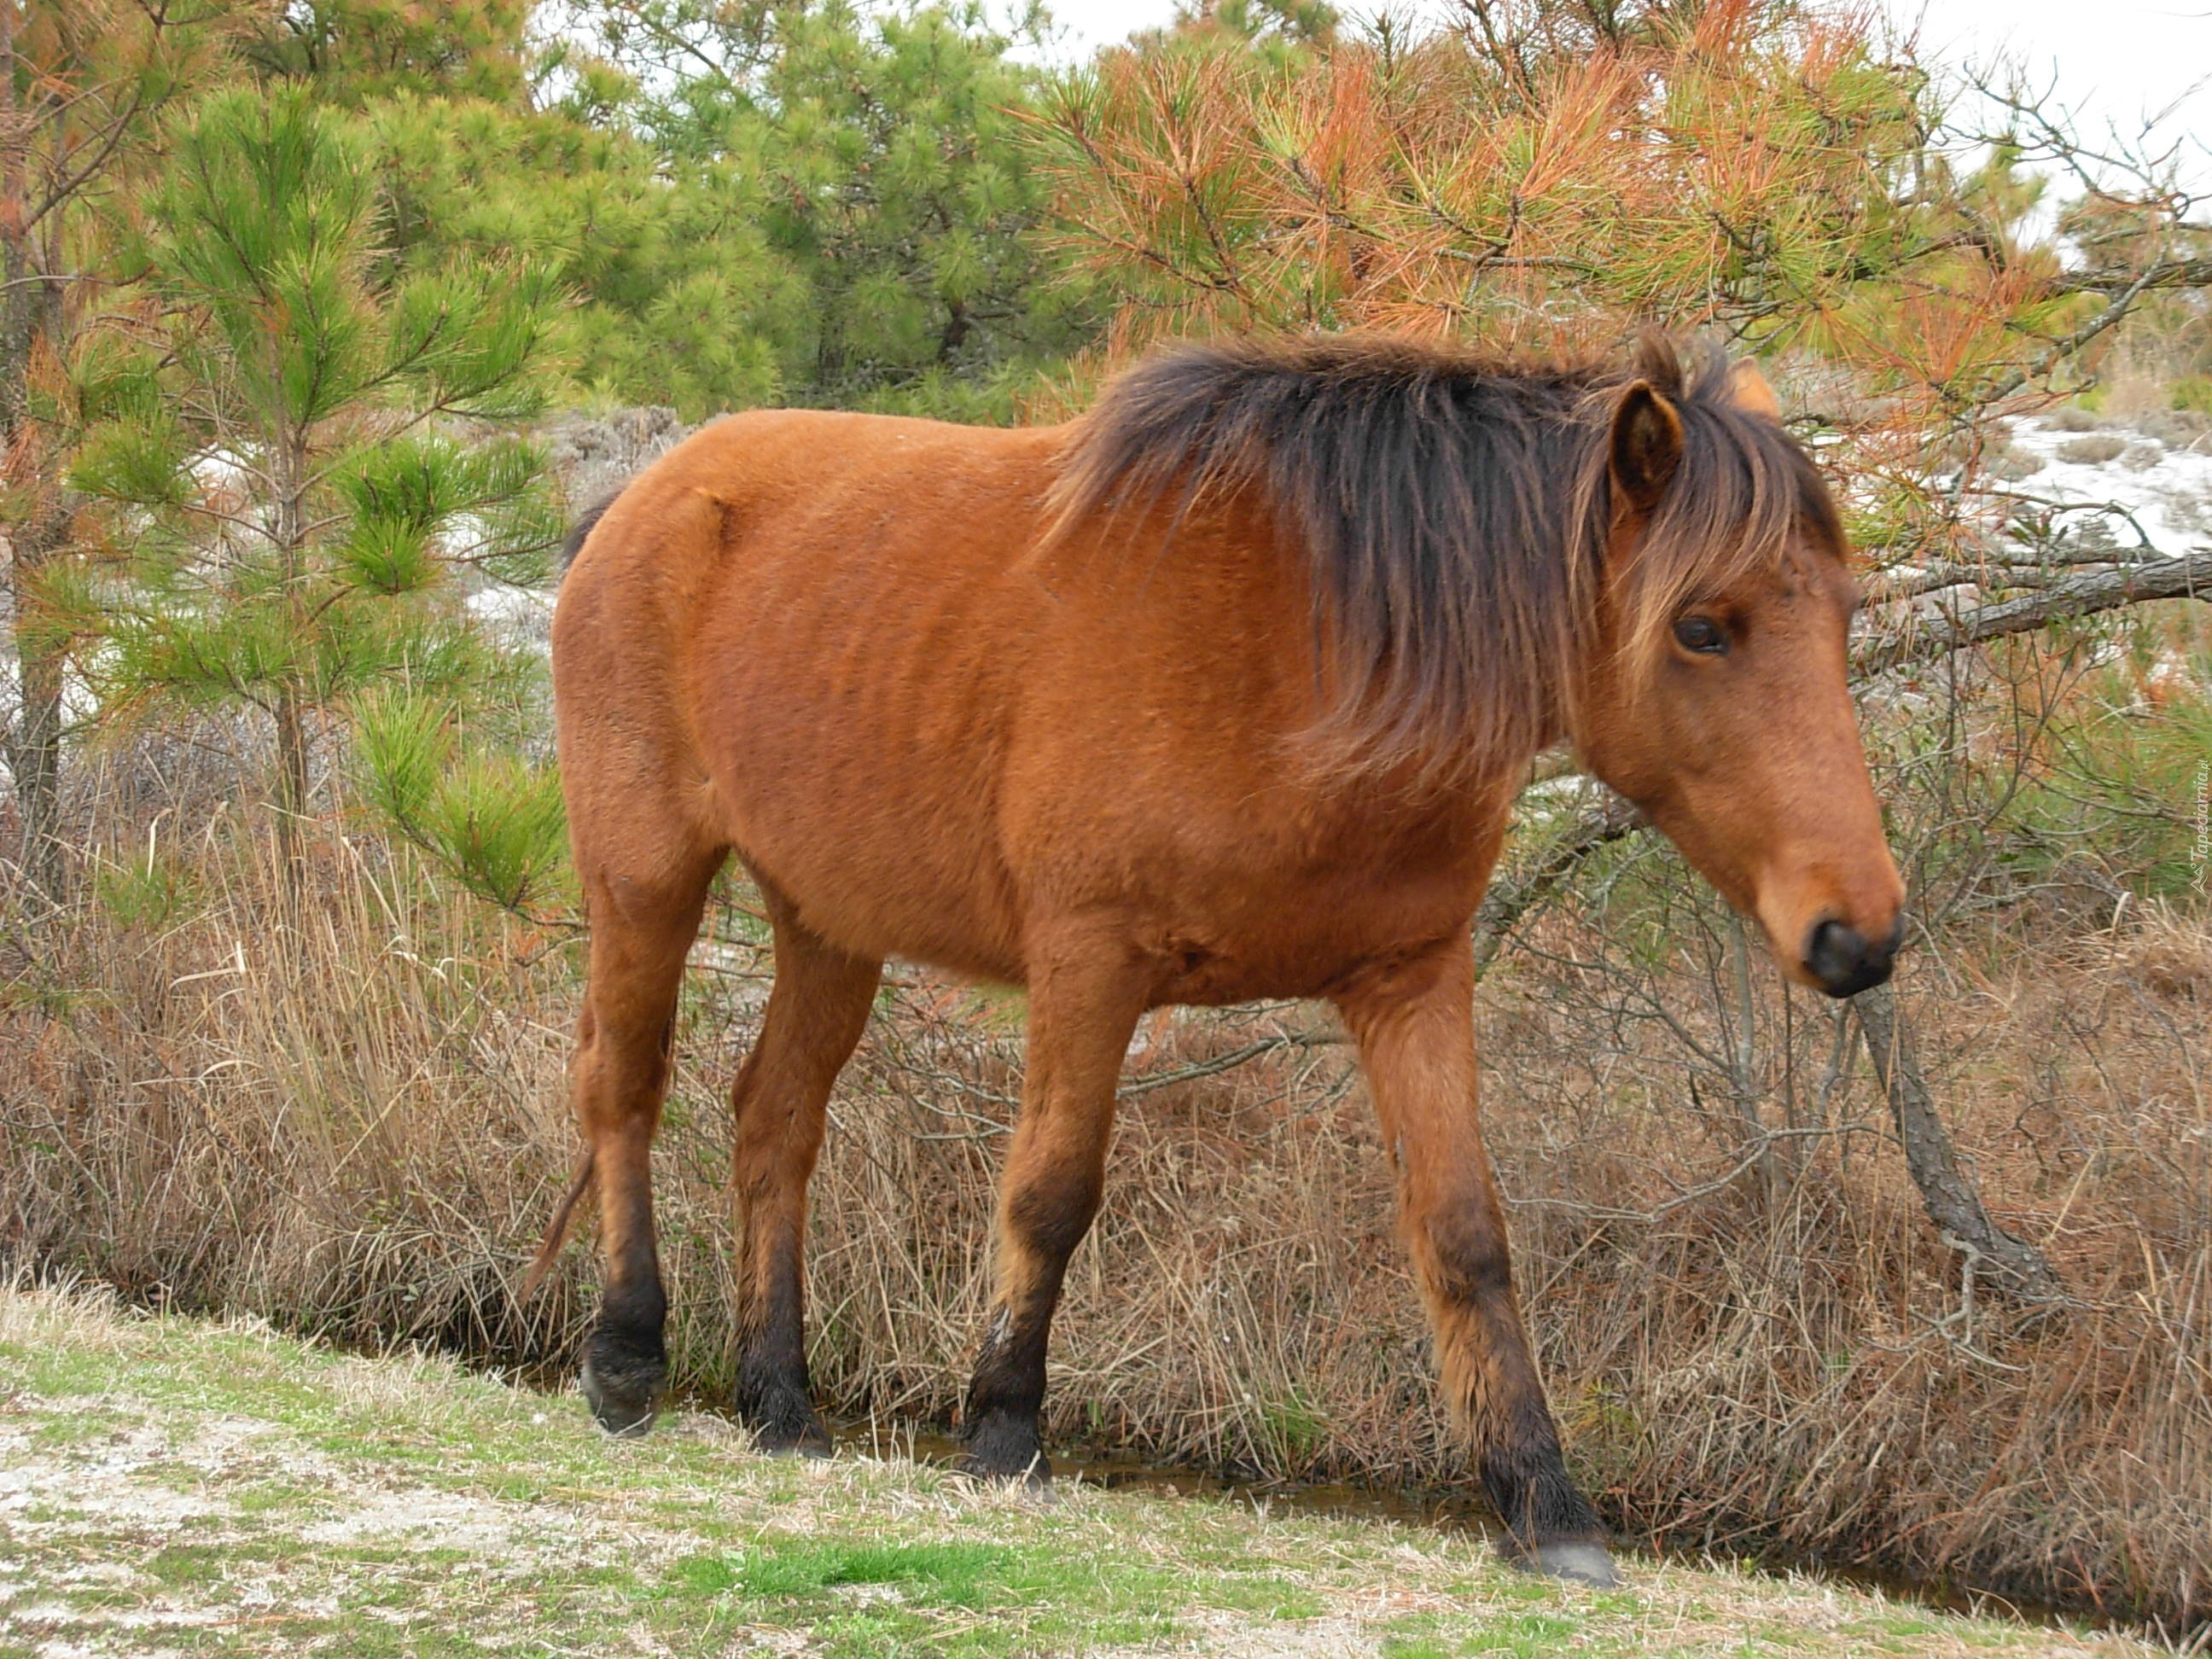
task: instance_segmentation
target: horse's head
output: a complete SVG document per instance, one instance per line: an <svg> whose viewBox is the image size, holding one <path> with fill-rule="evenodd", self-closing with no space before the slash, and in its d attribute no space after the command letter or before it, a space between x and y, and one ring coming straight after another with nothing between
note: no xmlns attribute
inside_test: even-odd
<svg viewBox="0 0 2212 1659"><path fill-rule="evenodd" d="M1609 442L1590 505L1607 528L1591 665L1571 722L1585 764L1639 807L1736 908L1756 917L1789 975L1838 998L1883 982L1902 935L1903 887L1882 831L1847 685L1848 627L1858 599L1838 516L1817 471L1781 427L1772 394L1747 362L1705 388L1686 388L1668 364L1609 393Z"/></svg>

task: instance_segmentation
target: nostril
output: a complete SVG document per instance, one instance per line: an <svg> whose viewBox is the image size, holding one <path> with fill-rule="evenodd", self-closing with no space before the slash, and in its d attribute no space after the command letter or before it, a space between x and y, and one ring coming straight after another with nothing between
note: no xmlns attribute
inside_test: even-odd
<svg viewBox="0 0 2212 1659"><path fill-rule="evenodd" d="M1863 951L1864 942L1856 931L1839 921L1826 919L1815 923L1808 936L1805 951L1805 965L1815 977L1824 981L1845 970L1849 963Z"/></svg>
<svg viewBox="0 0 2212 1659"><path fill-rule="evenodd" d="M1880 941L1870 941L1847 923L1831 919L1816 923L1808 937L1803 963L1809 975L1831 996L1847 997L1883 982L1888 977L1898 940L1899 929Z"/></svg>

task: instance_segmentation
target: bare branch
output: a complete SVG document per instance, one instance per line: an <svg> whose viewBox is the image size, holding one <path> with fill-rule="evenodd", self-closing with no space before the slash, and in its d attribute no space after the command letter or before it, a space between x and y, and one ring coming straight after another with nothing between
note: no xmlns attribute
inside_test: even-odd
<svg viewBox="0 0 2212 1659"><path fill-rule="evenodd" d="M2039 590L1873 635L1860 645L1854 666L1857 676L1869 678L1899 668L1928 663L1972 645L2031 631L2054 622L2080 618L2141 603L2185 597L2212 597L2212 548L2184 556L2118 565L2057 578Z"/></svg>
<svg viewBox="0 0 2212 1659"><path fill-rule="evenodd" d="M1910 1173L1930 1217L1947 1238L1969 1255L1969 1266L1985 1261L1999 1285L2023 1300L2050 1302L2064 1298L2063 1287L2042 1253L1992 1221L1973 1185L1962 1170L1914 1051L1909 1030L1899 1011L1894 988L1885 984L1856 995L1852 1003L1874 1066L1893 1109Z"/></svg>
<svg viewBox="0 0 2212 1659"><path fill-rule="evenodd" d="M1473 928L1475 974L1479 979L1496 957L1510 932L1523 915L1547 898L1589 855L1601 847L1628 836L1646 826L1641 814L1626 799L1598 785L1595 799L1585 804L1575 820L1554 840L1532 869L1510 874L1501 872L1493 878L1477 912Z"/></svg>

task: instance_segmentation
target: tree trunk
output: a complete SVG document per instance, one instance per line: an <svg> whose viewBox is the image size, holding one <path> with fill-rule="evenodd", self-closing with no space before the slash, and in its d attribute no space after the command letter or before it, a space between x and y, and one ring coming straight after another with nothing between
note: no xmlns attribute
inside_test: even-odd
<svg viewBox="0 0 2212 1659"><path fill-rule="evenodd" d="M26 622L36 607L35 575L62 537L60 524L8 526L11 544L10 580L18 661L19 709L7 736L6 750L18 811L24 877L47 902L58 906L67 902L70 871L69 846L62 832L59 797L65 657Z"/></svg>
<svg viewBox="0 0 2212 1659"><path fill-rule="evenodd" d="M1883 985L1860 994L1852 1000L1872 1061L1894 1114L1909 1173L1946 1243L1972 1255L2000 1287L2023 1300L2045 1302L2063 1299L2064 1289L2042 1252L1996 1225L1988 1214L1973 1185L1961 1169L1918 1063L1892 985Z"/></svg>
<svg viewBox="0 0 2212 1659"><path fill-rule="evenodd" d="M59 793L64 656L46 641L35 624L37 575L66 539L68 521L36 433L27 430L31 364L38 344L60 321L60 287L45 268L27 220L27 179L23 118L16 107L16 11L13 0L0 0L0 465L16 499L31 504L22 517L0 526L9 543L10 599L18 665L20 708L4 738L21 835L21 865L26 879L51 903L64 902L68 873L67 846L60 833Z"/></svg>
<svg viewBox="0 0 2212 1659"><path fill-rule="evenodd" d="M270 453L276 499L270 532L284 578L294 640L307 640L313 625L303 592L307 565L306 495L310 466L309 435L305 425L285 419L278 424ZM301 836L308 808L312 777L307 705L298 678L289 676L277 692L275 712L276 744L278 837L286 896L296 913L306 888L305 852Z"/></svg>
<svg viewBox="0 0 2212 1659"><path fill-rule="evenodd" d="M305 855L301 834L307 805L310 781L307 727L301 702L288 690L278 697L276 711L277 779L277 840L286 899L296 908L305 889Z"/></svg>

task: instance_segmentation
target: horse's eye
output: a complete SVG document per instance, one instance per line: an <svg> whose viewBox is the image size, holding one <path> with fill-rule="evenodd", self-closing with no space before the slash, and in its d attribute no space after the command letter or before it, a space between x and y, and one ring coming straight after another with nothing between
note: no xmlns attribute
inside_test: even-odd
<svg viewBox="0 0 2212 1659"><path fill-rule="evenodd" d="M1717 624L1709 617L1693 615L1679 619L1674 629L1675 639L1686 649L1697 653L1717 655L1725 653L1729 645L1725 635Z"/></svg>

